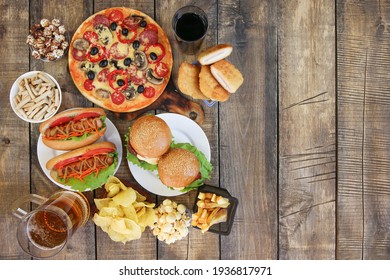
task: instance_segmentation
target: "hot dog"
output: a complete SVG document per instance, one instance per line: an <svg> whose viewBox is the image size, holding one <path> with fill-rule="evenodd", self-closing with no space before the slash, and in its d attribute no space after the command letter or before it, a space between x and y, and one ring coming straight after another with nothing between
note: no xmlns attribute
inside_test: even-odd
<svg viewBox="0 0 390 280"><path fill-rule="evenodd" d="M104 110L100 108L79 108L61 112L48 120L42 123L39 128L42 135L42 140L44 144L53 149L60 150L73 150L93 143L103 136L106 130L106 126L105 122L106 114Z"/></svg>
<svg viewBox="0 0 390 280"><path fill-rule="evenodd" d="M118 163L118 158L115 144L108 142L100 142L76 149L57 156L51 159L46 163L46 167L50 172L50 176L56 181L64 185L70 186L73 190L84 191L88 189L92 190L101 187L107 180L110 175L114 175L115 170Z"/></svg>

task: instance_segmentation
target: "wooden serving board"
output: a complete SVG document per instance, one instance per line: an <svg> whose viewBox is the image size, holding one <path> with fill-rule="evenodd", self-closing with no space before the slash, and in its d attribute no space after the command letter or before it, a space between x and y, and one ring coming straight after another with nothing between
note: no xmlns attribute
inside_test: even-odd
<svg viewBox="0 0 390 280"><path fill-rule="evenodd" d="M140 110L134 112L126 113L114 113L115 116L121 119L126 120L132 120L148 111L155 110L161 110L174 113L177 113L188 117L199 124L199 125L203 124L204 118L204 111L200 104L190 100L185 97L176 90L171 81L165 90L159 98L154 102L150 105Z"/></svg>

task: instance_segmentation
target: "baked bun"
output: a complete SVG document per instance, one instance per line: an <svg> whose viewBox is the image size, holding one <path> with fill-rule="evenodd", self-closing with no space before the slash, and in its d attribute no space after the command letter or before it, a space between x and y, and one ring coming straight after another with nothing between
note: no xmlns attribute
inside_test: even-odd
<svg viewBox="0 0 390 280"><path fill-rule="evenodd" d="M212 100L223 102L229 99L230 94L222 87L214 77L212 74L210 70L210 66L207 65L203 65L200 72L199 77L199 85L200 89L205 96Z"/></svg>
<svg viewBox="0 0 390 280"><path fill-rule="evenodd" d="M106 128L104 121L99 117L105 117L106 115L105 111L100 108L78 108L61 112L41 124L39 128L42 138L43 143L50 148L57 150L72 150L89 145L97 141L104 135ZM75 135L81 139L74 140ZM84 133L88 133L88 136L85 137ZM61 120L67 120L66 122L61 122ZM87 128L84 130L79 127Z"/></svg>
<svg viewBox="0 0 390 280"><path fill-rule="evenodd" d="M111 142L98 142L100 143L95 143L87 146L76 149L72 151L67 152L54 157L51 159L46 163L46 167L48 170L52 170L55 165L61 161L69 159L83 155L87 152L92 150L99 149L111 149L115 151L116 151L116 145Z"/></svg>
<svg viewBox="0 0 390 280"><path fill-rule="evenodd" d="M195 99L208 99L201 91L199 87L199 75L201 68L199 65L193 65L187 62L182 62L179 68L178 75L178 88L182 93L187 95Z"/></svg>
<svg viewBox="0 0 390 280"><path fill-rule="evenodd" d="M153 115L147 115L139 118L134 122L130 129L129 139L129 143L136 153L141 156L145 158L158 158L168 151L172 140L172 137L170 129L166 122L160 118Z"/></svg>
<svg viewBox="0 0 390 280"><path fill-rule="evenodd" d="M232 93L236 92L239 87L240 87L244 80L242 75L240 71L232 64L226 60L220 60L210 66L211 73L224 89L230 93Z"/></svg>
<svg viewBox="0 0 390 280"><path fill-rule="evenodd" d="M234 48L231 45L227 44L220 44L213 47L204 50L199 54L198 59L199 63L203 65L208 65L212 64L229 56Z"/></svg>
<svg viewBox="0 0 390 280"><path fill-rule="evenodd" d="M158 172L161 182L165 185L177 189L182 189L193 182L199 177L200 171L200 164L195 154L185 149L181 148L173 148L160 159L158 165Z"/></svg>

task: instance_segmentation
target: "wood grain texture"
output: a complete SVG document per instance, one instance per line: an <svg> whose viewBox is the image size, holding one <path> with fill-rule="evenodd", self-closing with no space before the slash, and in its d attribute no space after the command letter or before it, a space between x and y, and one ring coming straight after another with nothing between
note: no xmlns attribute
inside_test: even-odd
<svg viewBox="0 0 390 280"><path fill-rule="evenodd" d="M201 47L203 49L217 44L217 18L214 16L217 12L217 1L204 0L192 1L185 0L175 1L166 1L158 0L156 3L156 20L162 26L170 40L173 52L174 62L172 73L172 78L175 84L177 78L178 68L183 61L193 63L196 59L196 55L189 55L182 53L175 39L172 24L172 19L176 11L180 8L187 5L195 5L204 10L208 17L209 21L209 29ZM198 229L190 228L189 236L182 240L170 245L158 241L158 259L220 259L219 236L211 233L202 234ZM218 105L208 108L201 100L193 100L202 106L205 112L205 117L204 122L201 126L206 134L210 144L211 150L211 162L214 167L212 177L207 183L211 185L218 186L219 182L219 170L218 166L219 160L218 137ZM196 190L181 196L172 199L183 204L192 210L195 199ZM158 199L161 204L163 197Z"/></svg>
<svg viewBox="0 0 390 280"><path fill-rule="evenodd" d="M339 207L338 214L337 259L389 259L389 245L388 225L390 205L389 192L390 177L388 172L390 165L388 158L390 147L389 136L389 124L390 118L388 93L390 89L389 80L390 63L388 56L390 49L390 31L388 27L390 8L389 1L338 1L338 16L339 20L337 29L338 45L337 65L338 69L338 160L338 203Z"/></svg>
<svg viewBox="0 0 390 280"><path fill-rule="evenodd" d="M2 11L0 15L0 36L3 46L0 50L0 54L2 65L7 65L0 70L0 89L2 93L0 97L0 102L2 105L0 108L0 135L1 139L0 146L0 168L1 172L0 179L0 237L0 259L29 259L28 255L24 253L18 245L16 234L18 219L12 216L11 212L12 204L16 198L29 194L30 190L30 178L29 129L29 124L18 118L14 113L9 102L9 92L14 81L22 74L28 71L29 64L23 61L28 61L29 51L25 44L26 36L29 26L29 5L28 1L0 1L0 7Z"/></svg>
<svg viewBox="0 0 390 280"><path fill-rule="evenodd" d="M53 19L56 18L60 19L69 32L71 37L78 26L77 22L83 20L91 11L92 6L76 0L68 1L35 1L30 1L30 26L38 22L43 18ZM58 82L63 93L63 100L59 111L77 107L90 107L92 103L83 98L74 85L69 73L67 66L67 55L58 61L48 63L42 62L30 57L30 70L42 70L52 75ZM95 259L95 253L94 226L91 220L83 228L79 229L67 245L65 249L58 254L54 259ZM54 192L60 189L57 185L53 184L46 176L39 163L37 153L37 143L39 136L39 125L35 124L30 127L31 138L30 149L32 157L31 160L31 192L35 193L48 197ZM85 194L90 200L92 197L92 193L90 192ZM62 9L57 8L62 6ZM63 10L67 11L65 14Z"/></svg>
<svg viewBox="0 0 390 280"><path fill-rule="evenodd" d="M229 43L233 45L233 52L228 58L243 74L245 80L239 91L232 95L228 101L220 104L219 120L220 124L220 186L227 189L231 194L239 199L239 203L231 235L221 237L221 259L277 259L277 198L277 45L276 3L272 1L219 1L218 8L218 43Z"/></svg>
<svg viewBox="0 0 390 280"><path fill-rule="evenodd" d="M278 51L279 55L279 158L280 162L279 173L279 259L335 259L335 198L336 167L335 94L335 7L333 1L295 1L279 1L279 13L278 17L279 29Z"/></svg>
<svg viewBox="0 0 390 280"><path fill-rule="evenodd" d="M141 239L132 241L125 244L112 241L106 233L99 228L96 228L97 252L97 259L157 259L156 246L156 240L148 228L142 235ZM153 18L154 16L154 0L140 1L135 0L127 1L110 1L96 0L94 3L94 13L110 7L125 7L133 9L140 10ZM115 176L123 180L130 182L139 186L135 181L130 172L126 158L126 150L124 140L124 135L127 133L130 122L115 117L112 113L108 113L108 117L112 120L121 136L122 140L124 154L122 158L121 166Z"/></svg>

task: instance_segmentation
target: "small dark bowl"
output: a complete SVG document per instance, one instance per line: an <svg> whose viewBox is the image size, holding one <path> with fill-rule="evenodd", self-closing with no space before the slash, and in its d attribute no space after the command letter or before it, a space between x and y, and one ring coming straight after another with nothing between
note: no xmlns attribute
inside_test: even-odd
<svg viewBox="0 0 390 280"><path fill-rule="evenodd" d="M230 195L230 194L226 189L205 185L198 187L193 209L193 213L197 213L198 209L197 203L198 199L199 192L208 193L213 193L219 196L229 199L230 204L227 209L227 221L216 224L211 226L208 231L222 235L228 235L230 234L238 204L238 199ZM194 228L200 229L199 228L194 226Z"/></svg>

